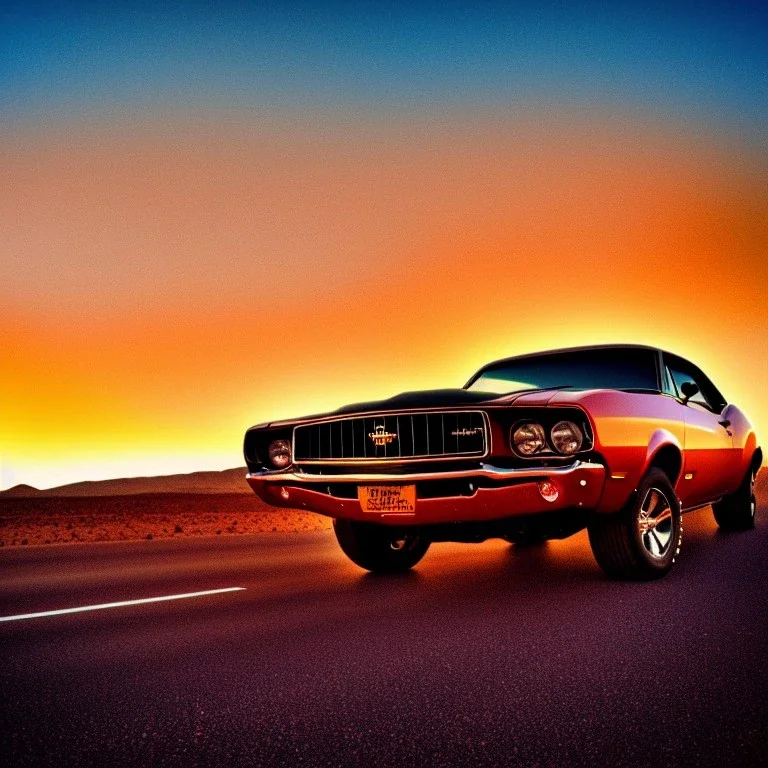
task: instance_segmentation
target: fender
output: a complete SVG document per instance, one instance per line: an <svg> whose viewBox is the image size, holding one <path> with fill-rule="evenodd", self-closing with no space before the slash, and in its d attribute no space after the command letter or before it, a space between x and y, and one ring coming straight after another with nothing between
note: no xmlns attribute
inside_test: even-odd
<svg viewBox="0 0 768 768"><path fill-rule="evenodd" d="M600 513L608 513L617 511L625 505L636 490L640 481L652 467L660 467L670 478L675 488L681 476L683 451L679 440L669 429L657 428L650 435L645 449L643 461L624 474L608 475L600 502L596 511ZM637 447L642 451L642 446Z"/></svg>
<svg viewBox="0 0 768 768"><path fill-rule="evenodd" d="M729 490L734 491L740 484L751 467L756 473L762 462L762 453L752 424L743 412L733 404L729 404L722 413L723 418L730 421L729 429L732 434L734 453L734 460L731 465L731 475L729 479Z"/></svg>
<svg viewBox="0 0 768 768"><path fill-rule="evenodd" d="M645 475L651 467L657 467L665 471L675 489L679 480L682 468L683 449L676 436L666 429L660 428L655 430L650 437L641 476Z"/></svg>
<svg viewBox="0 0 768 768"><path fill-rule="evenodd" d="M762 451L757 445L757 439L754 431L750 431L745 446L739 458L738 471L738 476L739 480L743 479L749 469L752 468L756 474L762 463Z"/></svg>

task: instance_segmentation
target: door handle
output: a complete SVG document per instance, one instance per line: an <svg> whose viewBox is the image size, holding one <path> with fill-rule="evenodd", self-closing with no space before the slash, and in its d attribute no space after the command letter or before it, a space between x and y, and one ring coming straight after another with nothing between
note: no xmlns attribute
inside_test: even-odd
<svg viewBox="0 0 768 768"><path fill-rule="evenodd" d="M724 419L717 422L726 429L731 425L731 421L728 419Z"/></svg>

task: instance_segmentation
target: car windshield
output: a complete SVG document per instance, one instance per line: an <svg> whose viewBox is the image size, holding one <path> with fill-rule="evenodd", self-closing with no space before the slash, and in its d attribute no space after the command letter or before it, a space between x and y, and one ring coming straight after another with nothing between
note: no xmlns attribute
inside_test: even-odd
<svg viewBox="0 0 768 768"><path fill-rule="evenodd" d="M466 388L471 390L501 394L528 390L565 388L582 389L625 389L658 391L656 364L657 353L653 350L630 348L604 348L537 355L504 361L490 365L470 380Z"/></svg>

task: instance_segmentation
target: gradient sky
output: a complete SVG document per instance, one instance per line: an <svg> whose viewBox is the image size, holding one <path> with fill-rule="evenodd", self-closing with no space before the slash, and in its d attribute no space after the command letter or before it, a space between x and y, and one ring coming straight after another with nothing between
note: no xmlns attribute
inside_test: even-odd
<svg viewBox="0 0 768 768"><path fill-rule="evenodd" d="M611 340L657 344L693 358L767 435L768 407L761 391L768 376L768 17L761 5L620 4L606 13L593 6L470 4L443 2L395 10L383 4L348 3L255 7L238 4L28 4L0 12L0 489L23 481L42 487L83 479L221 468L239 464L242 433L250 423L312 412L415 388L460 385L488 359L544 348Z"/></svg>

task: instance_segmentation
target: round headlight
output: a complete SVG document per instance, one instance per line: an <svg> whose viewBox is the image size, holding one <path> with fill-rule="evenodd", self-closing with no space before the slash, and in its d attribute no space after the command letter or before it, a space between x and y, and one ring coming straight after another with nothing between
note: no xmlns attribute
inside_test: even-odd
<svg viewBox="0 0 768 768"><path fill-rule="evenodd" d="M583 437L582 432L578 425L570 421L560 421L551 429L551 440L554 447L560 454L570 455L579 451L583 443Z"/></svg>
<svg viewBox="0 0 768 768"><path fill-rule="evenodd" d="M528 456L536 454L544 448L546 444L545 432L543 427L539 424L535 422L527 422L518 426L515 430L512 439L514 449L523 455Z"/></svg>
<svg viewBox="0 0 768 768"><path fill-rule="evenodd" d="M291 447L288 441L284 440L277 440L270 443L268 451L269 455L269 459L273 466L279 469L285 468L291 464Z"/></svg>

